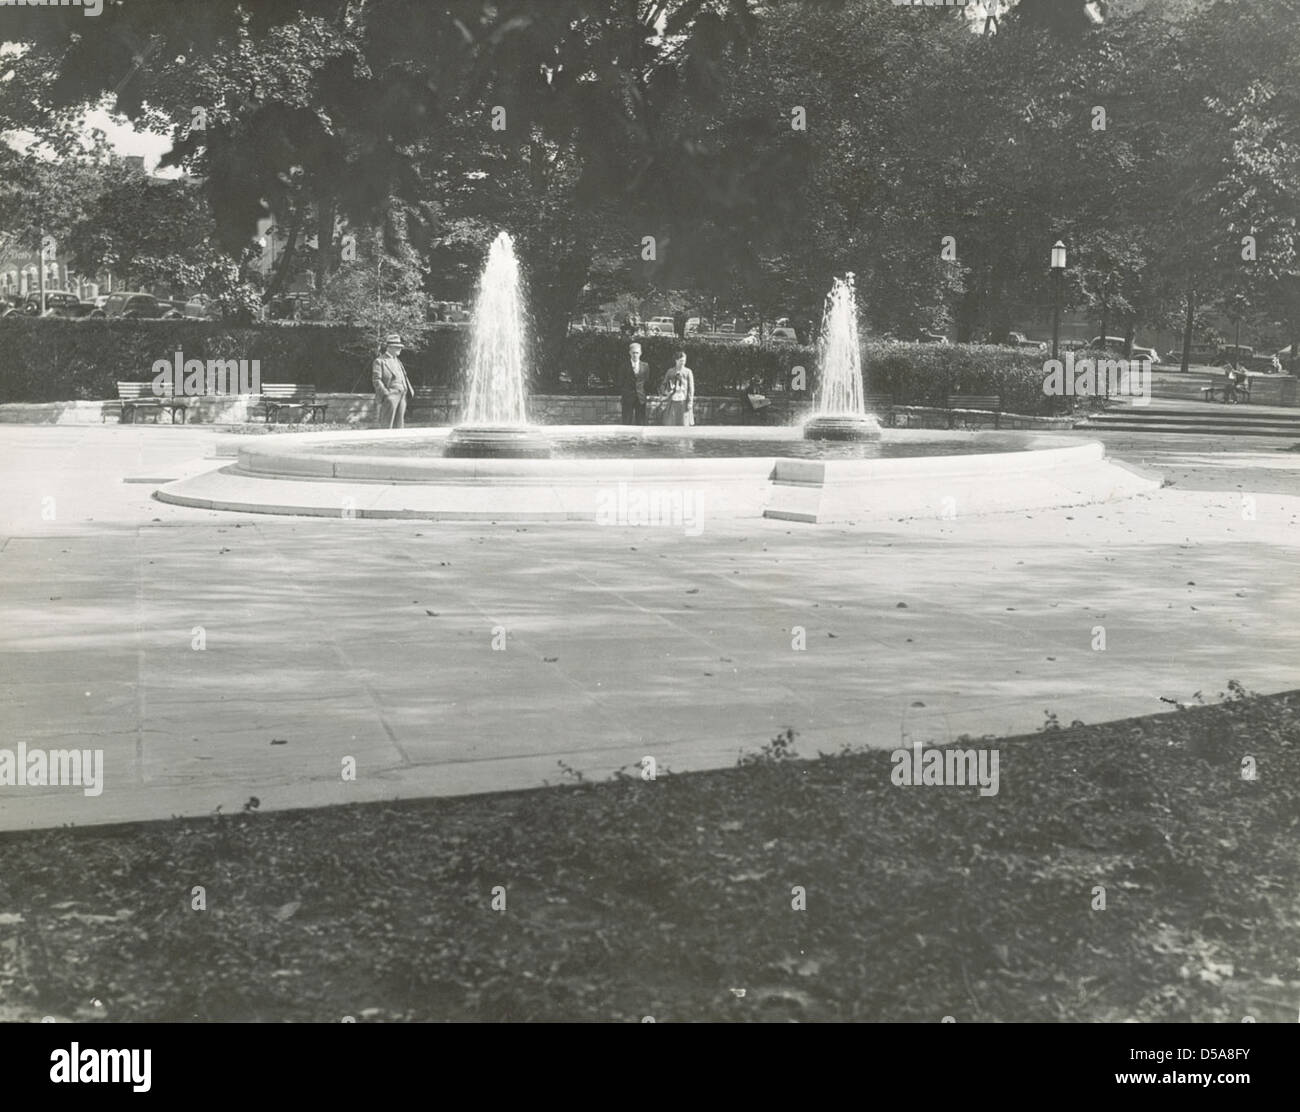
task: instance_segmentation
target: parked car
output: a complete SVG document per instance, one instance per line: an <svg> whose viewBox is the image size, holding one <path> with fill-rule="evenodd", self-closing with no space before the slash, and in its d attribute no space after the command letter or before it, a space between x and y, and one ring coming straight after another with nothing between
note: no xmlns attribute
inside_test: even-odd
<svg viewBox="0 0 1300 1112"><path fill-rule="evenodd" d="M675 335L675 326L672 316L657 316L650 319L645 325L645 332L652 334Z"/></svg>
<svg viewBox="0 0 1300 1112"><path fill-rule="evenodd" d="M140 292L126 291L108 295L101 311L104 317L111 319L179 319L184 313L177 310L170 301L160 299L154 295Z"/></svg>
<svg viewBox="0 0 1300 1112"><path fill-rule="evenodd" d="M1088 341L1087 347L1095 349L1123 355L1125 345L1123 337L1108 336L1104 338L1094 337ZM1141 360L1148 360L1153 365L1162 361L1155 349L1134 343L1131 349L1132 357Z"/></svg>
<svg viewBox="0 0 1300 1112"><path fill-rule="evenodd" d="M1249 365L1255 356L1254 348L1246 345L1221 344L1218 349L1216 361L1221 365L1228 363L1244 365Z"/></svg>
<svg viewBox="0 0 1300 1112"><path fill-rule="evenodd" d="M82 302L74 293L58 290L46 290L44 315L77 319L90 315L94 306L88 302ZM21 311L30 316L41 316L41 298L39 293L27 294L20 306Z"/></svg>
<svg viewBox="0 0 1300 1112"><path fill-rule="evenodd" d="M1023 332L1011 331L1008 335L1008 344L1021 349L1045 352L1050 348L1048 342L1030 339Z"/></svg>
<svg viewBox="0 0 1300 1112"><path fill-rule="evenodd" d="M950 342L946 335L935 332L922 332L918 334L918 342L944 345L948 345Z"/></svg>
<svg viewBox="0 0 1300 1112"><path fill-rule="evenodd" d="M221 315L219 304L213 299L203 294L197 294L183 303L183 316L188 319L211 320L220 319Z"/></svg>
<svg viewBox="0 0 1300 1112"><path fill-rule="evenodd" d="M298 320L302 318L304 309L308 300L308 295L301 293L293 293L277 296L266 303L264 311L266 320Z"/></svg>

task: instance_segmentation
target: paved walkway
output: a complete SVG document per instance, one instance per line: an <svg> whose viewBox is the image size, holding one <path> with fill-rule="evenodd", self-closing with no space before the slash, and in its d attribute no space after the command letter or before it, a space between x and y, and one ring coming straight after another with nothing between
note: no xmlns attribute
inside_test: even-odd
<svg viewBox="0 0 1300 1112"><path fill-rule="evenodd" d="M103 795L89 799L77 788L0 787L0 829L236 811L255 795L262 809L524 787L566 780L559 761L595 778L653 755L662 771L724 766L791 726L801 752L1038 729L1049 709L1064 723L1157 712L1199 690L1212 697L1232 678L1265 693L1298 686L1300 456L1269 440L1188 445L1186 437L1118 437L1121 458L1176 472L1176 486L1122 504L944 521L902 521L861 529L751 521L684 537L681 530L558 525L520 527L246 517L160 505L136 478L170 479L203 468L214 437L204 430L110 425L104 428L0 428L0 583L0 747L103 748L107 770ZM342 779L345 758L356 759L357 780ZM1092 648L1104 625L1106 650Z"/></svg>

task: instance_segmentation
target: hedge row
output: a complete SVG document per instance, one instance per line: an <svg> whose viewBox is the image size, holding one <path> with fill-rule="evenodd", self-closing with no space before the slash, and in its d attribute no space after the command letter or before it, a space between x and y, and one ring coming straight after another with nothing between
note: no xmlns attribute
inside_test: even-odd
<svg viewBox="0 0 1300 1112"><path fill-rule="evenodd" d="M114 398L116 380L149 381L155 360L172 360L179 350L185 359L258 359L262 382L313 382L321 392L369 392L370 345L357 329L332 326L263 324L246 326L204 321L59 320L13 317L0 320L0 402L41 402ZM942 405L949 393L1002 394L1005 408L1024 413L1051 413L1055 401L1042 395L1042 356L996 346L945 346L867 341L861 350L867 391L893 394L896 404ZM728 394L755 380L770 394L791 389L794 369L802 366L808 397L816 390L816 351L797 345L747 345L706 339L638 336L655 382L672 363L676 349L684 348L700 396ZM532 386L537 392L616 393L618 374L627 361L628 338L612 333L576 333L569 337L551 365L538 368ZM403 360L415 384L455 389L464 363L467 334L463 329L435 329L426 336L421 348L404 352Z"/></svg>
<svg viewBox="0 0 1300 1112"><path fill-rule="evenodd" d="M991 345L929 345L871 342L863 345L863 369L868 391L893 394L895 404L945 406L948 394L999 394L1004 408L1015 413L1047 415L1069 409L1071 398L1052 398L1043 394L1045 356L1034 352Z"/></svg>
<svg viewBox="0 0 1300 1112"><path fill-rule="evenodd" d="M262 382L314 382L320 391L367 392L370 388L368 345L357 329L322 326L238 325L206 321L67 320L11 317L0 320L0 402L33 402L116 398L116 380L143 381L153 378L153 363L160 359L171 361L179 350L185 359L258 359ZM407 363L418 382L436 366L458 363L464 340L463 332L433 332L428 350L412 354Z"/></svg>
<svg viewBox="0 0 1300 1112"><path fill-rule="evenodd" d="M756 378L770 391L779 383L785 389L794 367L803 365L811 376L816 360L814 349L792 345L750 345L733 342L688 337L684 340L662 335L635 336L642 349L642 359L649 365L652 384L656 383L673 364L676 351L684 350L696 381L696 393L701 396L733 393ZM609 333L576 333L567 338L563 371L578 390L586 378L593 377L602 382L601 392L617 392L617 376L628 362L629 337Z"/></svg>
<svg viewBox="0 0 1300 1112"><path fill-rule="evenodd" d="M948 394L1000 394L1006 409L1025 414L1049 414L1068 407L1068 399L1053 399L1043 395L1044 357L1039 353L991 345L937 345L867 340L861 346L864 383L867 392L892 394L895 405L945 405ZM701 339L654 336L637 338L655 380L672 364L676 350L684 350L695 376L697 395L728 395L756 378L768 392L789 391L794 384L793 369L803 367L805 388L811 397L817 389L816 352L812 348L787 344L754 346ZM613 390L614 373L627 362L627 338L606 333L588 333L568 337L567 353L575 389L585 375L593 375L605 381L604 390Z"/></svg>

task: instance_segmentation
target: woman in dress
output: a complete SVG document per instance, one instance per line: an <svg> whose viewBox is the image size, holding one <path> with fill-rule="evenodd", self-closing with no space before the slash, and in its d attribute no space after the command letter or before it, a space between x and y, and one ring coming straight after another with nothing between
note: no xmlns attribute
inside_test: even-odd
<svg viewBox="0 0 1300 1112"><path fill-rule="evenodd" d="M675 365L666 372L661 393L665 401L661 421L663 425L673 425L684 426L693 424L693 406L695 387L693 373L685 364L686 356L685 351L678 351L675 356Z"/></svg>

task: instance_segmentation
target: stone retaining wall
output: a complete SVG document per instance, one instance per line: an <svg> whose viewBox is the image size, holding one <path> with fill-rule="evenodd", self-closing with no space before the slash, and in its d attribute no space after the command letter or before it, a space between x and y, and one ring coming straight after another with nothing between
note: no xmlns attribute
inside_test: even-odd
<svg viewBox="0 0 1300 1112"><path fill-rule="evenodd" d="M529 400L530 412L539 424L612 425L620 423L621 405L619 397L599 395L533 395ZM96 424L117 422L118 402L78 401L70 402L0 405L0 424ZM247 424L255 395L189 398L187 424ZM317 400L328 405L327 420L366 427L375 420L375 403L371 394L320 393ZM698 425L736 425L757 422L740 398L708 396L696 398L695 414ZM453 425L459 402L457 395L445 394L422 400L406 412L408 425ZM948 429L949 415L945 409L925 407L895 407L892 421L883 422L897 427ZM796 425L811 415L812 403L774 396L764 424ZM1075 419L1022 416L1004 413L999 424L1005 429L1052 429L1071 428ZM973 428L993 427L993 414L960 410L956 427ZM653 411L649 423L656 423Z"/></svg>
<svg viewBox="0 0 1300 1112"><path fill-rule="evenodd" d="M621 417L621 403L619 397L599 395L533 395L529 400L530 413L539 424L619 424ZM120 408L117 401L73 401L65 402L0 405L0 423L21 424L97 424L117 421ZM249 411L257 399L253 394L189 398L186 414L187 424L240 424L250 422ZM376 407L372 394L318 393L318 401L328 405L327 420L367 426L375 420ZM742 424L754 419L738 397L697 397L695 408L696 424ZM459 395L443 394L419 400L407 410L407 424L442 425L454 423L459 407ZM774 398L767 423L792 424L802 420L811 411L811 403ZM164 414L160 419L164 424L169 418ZM260 412L253 419L261 421Z"/></svg>

